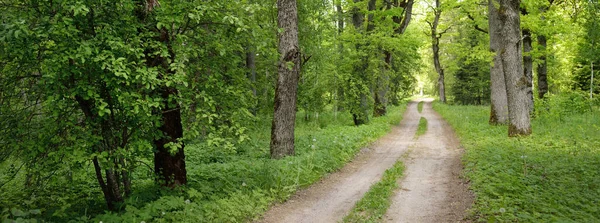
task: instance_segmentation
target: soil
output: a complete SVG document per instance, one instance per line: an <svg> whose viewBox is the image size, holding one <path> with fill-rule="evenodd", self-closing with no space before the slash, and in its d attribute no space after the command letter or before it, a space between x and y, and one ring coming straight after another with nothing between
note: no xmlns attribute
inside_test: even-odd
<svg viewBox="0 0 600 223"><path fill-rule="evenodd" d="M467 209L472 202L472 196L467 189L467 185L460 179L462 168L460 159L462 152L458 141L451 128L431 107L431 100L426 100L421 115L417 110L417 101L410 102L400 124L394 127L391 132L367 148L363 148L356 158L340 170L325 177L320 181L305 189L299 191L286 202L274 205L258 222L305 222L309 223L318 222L339 222L349 213L357 201L361 199L371 186L380 180L385 170L391 168L398 159L403 159L406 167L404 177L398 181L400 188L393 197L393 203L383 220L391 222L454 222L461 221L464 217ZM422 136L415 138L415 133L421 116L428 118L428 131Z"/></svg>
<svg viewBox="0 0 600 223"><path fill-rule="evenodd" d="M468 190L468 186L461 177L463 168L461 163L462 149L456 136L452 129L445 120L431 108L430 100L427 100L423 107L422 116L428 120L428 128L425 134L419 137L416 141L412 151L404 161L406 167L403 178L398 181L400 188L392 199L392 204L384 218L386 222L463 222L467 211L472 203L474 197Z"/></svg>

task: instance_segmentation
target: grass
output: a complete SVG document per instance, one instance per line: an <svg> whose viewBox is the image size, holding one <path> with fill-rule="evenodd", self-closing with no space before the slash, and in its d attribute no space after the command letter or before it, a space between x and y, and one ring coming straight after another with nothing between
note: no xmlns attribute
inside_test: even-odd
<svg viewBox="0 0 600 223"><path fill-rule="evenodd" d="M426 132L428 128L428 122L426 118L422 117L421 117L419 121L418 128L415 134L415 138L416 138L426 133Z"/></svg>
<svg viewBox="0 0 600 223"><path fill-rule="evenodd" d="M396 189L398 188L397 179L403 175L404 165L399 159L392 168L386 170L380 181L370 187L369 191L356 204L350 213L343 220L343 222L355 222L359 223L368 222L381 222L382 218L391 204L391 197Z"/></svg>
<svg viewBox="0 0 600 223"><path fill-rule="evenodd" d="M417 106L418 108L418 112L421 113L423 109L424 102L422 101L420 101Z"/></svg>
<svg viewBox="0 0 600 223"><path fill-rule="evenodd" d="M461 143L466 149L464 160L466 176L471 181L471 190L475 192L476 199L471 211L471 219L480 222L600 222L600 206L598 202L600 193L600 113L582 110L578 112L570 111L573 106L572 100L565 100L566 107L553 106L536 107L537 115L532 123L533 133L530 137L514 138L507 138L507 126L492 126L488 125L489 107L477 106L451 106L435 103L434 107L454 128L461 139Z"/></svg>

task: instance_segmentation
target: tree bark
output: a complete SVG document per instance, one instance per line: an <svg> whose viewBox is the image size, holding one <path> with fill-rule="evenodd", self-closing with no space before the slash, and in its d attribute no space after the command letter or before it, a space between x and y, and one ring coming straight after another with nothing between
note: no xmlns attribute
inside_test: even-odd
<svg viewBox="0 0 600 223"><path fill-rule="evenodd" d="M94 131L94 135L98 135L102 137L102 141L95 145L95 151L98 153L106 152L110 155L117 146L111 139L111 124L108 119L101 119L93 113L94 107L94 102L90 100L87 100L82 97L77 95L75 98L80 108L84 114L90 127L95 129ZM119 180L117 180L113 170L105 169L106 182L104 179L102 173L102 167L101 167L97 157L92 158L97 179L102 191L109 210L113 211L117 210L117 205L123 202L124 200L120 190ZM119 164L114 163L116 167Z"/></svg>
<svg viewBox="0 0 600 223"><path fill-rule="evenodd" d="M298 28L297 7L296 0L277 0L278 14L278 27L284 31L279 34L279 48L280 57L278 67L278 77L276 86L274 106L274 115L272 124L270 150L271 157L276 159L294 154L294 132L296 112L296 102L300 64L300 55L298 39Z"/></svg>
<svg viewBox="0 0 600 223"><path fill-rule="evenodd" d="M246 47L246 60L247 78L249 79L251 87L252 94L255 98L257 97L256 80L256 53L254 49L251 45L250 45ZM256 116L258 108L256 104L251 110L252 114Z"/></svg>
<svg viewBox="0 0 600 223"><path fill-rule="evenodd" d="M340 102L344 102L344 90L343 86L337 84L339 80L338 74L336 73L334 77L334 83L336 84L336 88L335 97L337 97L335 101L335 106L336 106L334 110L335 116L337 119L337 112L342 110L343 112L344 108ZM337 0L336 3L336 7L338 23L338 40L340 35L342 35L344 28L345 23L344 20L343 8L342 7L341 0ZM344 58L344 49L343 42L339 40L338 47L339 58L340 64L343 60Z"/></svg>
<svg viewBox="0 0 600 223"><path fill-rule="evenodd" d="M494 0L488 0L488 18L490 42L490 50L494 53L493 64L490 68L491 94L491 107L489 123L493 125L500 125L507 124L508 120L508 105L506 91L506 83L505 83L501 57L501 47L502 35L501 24L499 20L498 10L494 5Z"/></svg>
<svg viewBox="0 0 600 223"><path fill-rule="evenodd" d="M547 40L545 35L538 35L537 40L539 47L541 48L542 54L540 57L540 61L537 66L538 88L538 98L543 99L545 95L548 91L547 70L547 63L546 54Z"/></svg>
<svg viewBox="0 0 600 223"><path fill-rule="evenodd" d="M154 144L156 149L154 156L154 171L157 177L157 181L163 186L173 188L187 183L187 173L185 164L184 145L180 140L183 136L183 132L181 114L181 109L177 99L178 92L177 88L163 85L156 92L161 98L163 107L158 111L161 117L161 123L158 129L163 135L159 138L154 140ZM172 46L173 40L168 30L164 27L160 29L150 29L157 31L154 40L166 45L168 52L168 58L160 54L155 54L155 49L147 49L145 53L146 61L148 67L158 67L160 71L158 78L162 80L169 75L174 75L174 71L170 69L169 59L174 61L176 56ZM140 20L145 21L155 8L161 5L155 0L141 1L142 6L141 10L138 14ZM156 24L147 24L151 27L156 27ZM178 147L173 150L170 145Z"/></svg>
<svg viewBox="0 0 600 223"><path fill-rule="evenodd" d="M187 183L187 174L185 162L184 147L184 143L179 141L183 136L183 130L181 120L181 113L180 106L174 98L177 94L177 89L163 86L160 90L163 103L163 107L161 110L161 125L159 128L163 135L162 137L154 141L156 149L154 160L154 170L160 184L167 187L173 188ZM174 143L179 145L172 154L172 149L167 146Z"/></svg>
<svg viewBox="0 0 600 223"><path fill-rule="evenodd" d="M385 65L381 68L381 72L375 79L374 86L372 90L374 97L373 112L373 116L377 117L385 115L387 112L387 99L388 85L389 79ZM375 28L374 20L374 16L372 13L376 8L376 0L369 0L368 5L368 11L370 12L368 16L367 35L369 35ZM367 63L365 67L368 67L368 56L363 62ZM387 54L385 59L387 58Z"/></svg>
<svg viewBox="0 0 600 223"><path fill-rule="evenodd" d="M533 98L534 100L533 91L533 60L530 54L532 50L532 42L531 33L529 29L522 29L523 39L523 62L524 74L527 79L527 87L528 107L530 115L533 114L534 107Z"/></svg>
<svg viewBox="0 0 600 223"><path fill-rule="evenodd" d="M440 64L439 45L440 40L443 33L438 33L437 27L438 29L439 22L441 15L441 5L440 0L436 0L436 5L434 9L434 22L430 23L431 33L432 47L434 64L435 69L439 76L438 80L439 94L440 100L442 103L446 103L444 76L444 70Z"/></svg>
<svg viewBox="0 0 600 223"><path fill-rule="evenodd" d="M414 0L409 0L400 2L397 0L393 0L393 5L396 7L400 7L404 8L404 12L402 17L396 16L393 17L393 21L399 25L395 30L396 35L397 34L402 34L406 31L407 27L409 24L412 17L412 9L414 4Z"/></svg>
<svg viewBox="0 0 600 223"><path fill-rule="evenodd" d="M527 91L529 85L528 80L524 73L522 57L522 46L520 26L520 16L519 5L520 1L516 0L500 0L500 9L498 14L501 25L501 32L503 33L501 50L500 52L506 87L509 116L509 128L508 133L509 137L530 135L532 131L530 123L529 104L529 97Z"/></svg>
<svg viewBox="0 0 600 223"><path fill-rule="evenodd" d="M364 89L359 89L358 102L358 108L351 108L350 111L353 117L353 121L356 126L368 123L369 119L367 94L362 90ZM357 79L362 83L366 83L366 71L368 67L368 62L364 59L357 64L354 64L354 71L353 76ZM358 7L353 7L353 24L357 32L363 33L364 14L360 10ZM359 52L364 49L361 44L356 44L356 51ZM355 3L361 2L363 0L354 0Z"/></svg>

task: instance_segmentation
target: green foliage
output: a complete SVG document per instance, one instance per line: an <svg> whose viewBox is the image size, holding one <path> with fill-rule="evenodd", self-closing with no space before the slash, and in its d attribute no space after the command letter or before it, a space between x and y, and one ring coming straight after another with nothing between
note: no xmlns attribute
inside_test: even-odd
<svg viewBox="0 0 600 223"><path fill-rule="evenodd" d="M163 196L158 200L143 204L133 204L122 214L108 214L96 216L95 221L106 221L110 220L122 222L133 221L171 222L176 221L219 222L236 222L252 220L266 210L272 202L285 200L297 190L315 182L323 176L340 168L348 161L352 159L360 149L389 131L391 125L398 124L405 107L392 107L388 116L373 119L370 124L352 128L352 121L346 118L321 129L316 123L309 123L299 120L296 132L296 156L276 160L268 159L268 133L263 126L252 135L252 140L244 143L244 153L226 155L218 154L223 160L204 164L203 160L212 151L202 151L204 148L190 146L187 154L189 166L188 173L192 182L184 189L186 194L173 196ZM396 169L394 173L400 174L402 169Z"/></svg>
<svg viewBox="0 0 600 223"><path fill-rule="evenodd" d="M420 101L417 106L418 112L421 113L423 109L424 102L422 101Z"/></svg>
<svg viewBox="0 0 600 223"><path fill-rule="evenodd" d="M269 122L265 121L249 131L249 138L238 145L236 150L231 152L201 143L187 145L186 157L189 182L187 186L174 191L158 189L151 181L138 181L135 193L126 201L127 205L120 213L102 213L102 197L92 183L85 187L75 185L74 190L62 191L54 191L55 197L40 197L66 206L65 215L52 217L47 214L58 214L53 205L45 204L26 206L15 206L19 202L4 199L0 205L4 207L17 207L22 210L35 210L34 207L43 207L41 215L27 215L39 219L53 219L57 221L75 220L89 222L179 222L183 221L204 222L236 222L252 220L261 214L275 201L284 201L296 191L317 181L323 176L340 168L353 158L360 149L388 132L391 126L399 123L406 106L391 107L388 116L373 119L370 124L354 128L348 113L335 116L332 112L323 112L319 120L305 122L300 115L297 120L296 139L296 156L278 160L269 159ZM87 194L86 199L78 203L70 193L79 194ZM10 198L14 196L15 191L1 191L0 196ZM5 219L14 219L19 216L2 214ZM72 205L78 205L86 209L77 209ZM62 201L59 197L68 198Z"/></svg>
<svg viewBox="0 0 600 223"><path fill-rule="evenodd" d="M422 117L421 117L419 121L418 128L415 134L415 137L418 137L426 133L426 132L428 128L428 122L426 118Z"/></svg>
<svg viewBox="0 0 600 223"><path fill-rule="evenodd" d="M366 222L381 222L384 215L391 204L391 198L398 186L397 180L402 177L404 169L404 164L399 160L390 168L385 171L380 181L370 187L369 191L358 201L352 210L343 220L343 222L357 222L361 223Z"/></svg>
<svg viewBox="0 0 600 223"><path fill-rule="evenodd" d="M576 91L568 92L558 95L551 95L543 100L535 100L536 106L535 115L542 118L560 122L564 122L569 116L583 114L587 112L595 112L594 107L599 105L600 100L596 99L590 99L588 92Z"/></svg>
<svg viewBox="0 0 600 223"><path fill-rule="evenodd" d="M542 110L532 124L536 131L528 138L508 138L506 128L488 125L487 121L489 117L489 108L480 106L450 106L435 103L434 107L456 130L466 151L464 158L467 178L471 181L471 189L477 196L471 211L471 219L482 222L594 222L600 221L600 209L596 202L600 194L600 171L597 167L600 163L600 139L598 134L600 121L597 110L592 112L578 109L578 107L567 103L560 105L565 99L560 98L548 98L553 107L548 111L542 111L549 108L544 105L536 107L536 111ZM556 111L560 113L569 112L560 118L552 114Z"/></svg>
<svg viewBox="0 0 600 223"><path fill-rule="evenodd" d="M401 36L393 36L392 16L401 14L400 10L376 12L378 30L368 35L349 28L340 34L333 22L333 2L299 0L299 37L303 65L298 97L299 116L309 121L298 121L297 135L301 138L320 132L327 139L315 147L336 148L335 152L310 152L311 142L305 138L296 142L298 157L285 161L268 161L269 130L277 69L277 8L273 1L259 0L226 2L213 0L115 1L9 1L0 3L0 136L0 206L11 208L2 213L3 218L36 218L46 221L89 220L105 212L106 204L101 198L105 193L99 185L107 185L109 172L117 178L115 197L115 212L100 215L108 220L140 220L173 221L188 213L202 213L199 221L234 221L257 215L272 201L283 199L298 187L307 185L327 172L339 167L353 155L358 147L384 132L388 123L399 121L395 110L385 119L373 119L374 124L349 131L351 111L360 111L363 118L369 119L373 103L373 85L378 82L388 93L389 104L400 105L410 92L413 82L412 71L418 69L420 58L417 51L421 43L412 30ZM177 112L184 130L183 137L165 144L170 151L185 148L190 185L180 189L196 195L183 195L177 191L159 189L153 167L157 139L162 137L163 114ZM384 66L382 50L390 51L393 60ZM304 174L296 181L285 174L290 170ZM309 163L302 169L284 162ZM244 176L252 176L259 180L243 183ZM13 208L29 215L18 216L11 212ZM361 67L361 76L353 76L356 67ZM131 191L125 189L126 182L131 182ZM352 8L344 3L345 14ZM357 50L355 45L362 45L364 50ZM249 54L255 58L252 65Z"/></svg>
<svg viewBox="0 0 600 223"><path fill-rule="evenodd" d="M582 41L580 41L577 51L575 74L573 77L573 83L572 88L576 90L590 91L590 87L594 87L593 92L596 94L600 93L600 81L595 80L593 84L591 83L592 79L592 72L594 73L595 79L598 79L597 71L600 66L600 57L598 57L599 52L597 47L600 42L600 21L598 21L598 17L600 14L600 7L597 1L584 2L585 8L583 13L584 21L582 25L585 31Z"/></svg>

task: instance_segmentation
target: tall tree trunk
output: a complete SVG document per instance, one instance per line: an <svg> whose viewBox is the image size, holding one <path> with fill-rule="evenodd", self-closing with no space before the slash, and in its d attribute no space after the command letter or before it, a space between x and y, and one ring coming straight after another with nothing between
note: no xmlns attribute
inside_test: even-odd
<svg viewBox="0 0 600 223"><path fill-rule="evenodd" d="M373 116L378 117L383 116L387 114L388 95L389 89L389 81L390 83L389 72L390 68L388 65L388 58L391 59L391 55L386 55L390 52L384 51L384 61L387 63L382 66L381 73L377 78L375 85L375 89L374 94L375 95L374 102L374 109Z"/></svg>
<svg viewBox="0 0 600 223"><path fill-rule="evenodd" d="M93 113L94 107L94 102L77 95L75 98L80 108L84 114L88 122L90 123L90 127L94 129L94 135L102 136L102 142L99 142L94 148L97 153L108 152L108 154L112 154L111 150L117 147L110 139L112 134L109 121L108 119L100 119ZM93 161L96 177L101 188L109 210L113 211L117 210L117 204L124 202L120 189L119 181L116 177L113 170L105 169L106 182L104 179L102 173L102 167L101 167L97 157L93 157L92 161ZM94 125L93 123L96 123L100 125ZM114 163L116 167L119 164ZM73 64L72 60L70 64Z"/></svg>
<svg viewBox="0 0 600 223"><path fill-rule="evenodd" d="M161 110L161 125L159 128L163 135L162 137L154 141L156 149L154 160L154 169L155 173L158 177L158 181L164 186L173 188L187 183L187 174L185 162L184 148L185 144L179 140L183 137L183 130L181 120L181 113L180 106L175 99L177 95L177 88L163 86L160 90L163 103L163 107ZM178 145L177 149L175 149L175 153L171 153L172 149L168 145ZM172 72L167 72L168 74L172 74Z"/></svg>
<svg viewBox="0 0 600 223"><path fill-rule="evenodd" d="M253 47L249 45L249 46L246 47L246 61L247 77L249 80L251 85L251 89L252 93L255 98L257 97L256 80L256 53ZM256 104L252 109L252 114L256 116L258 108Z"/></svg>
<svg viewBox="0 0 600 223"><path fill-rule="evenodd" d="M433 42L435 43L432 46L434 54L433 56L435 69L439 76L438 79L439 96L442 103L446 103L445 86L445 77L444 70L441 65L440 63L439 48L439 38L435 37Z"/></svg>
<svg viewBox="0 0 600 223"><path fill-rule="evenodd" d="M183 136L183 132L180 106L177 100L178 92L177 88L164 85L158 88L156 92L161 98L163 105L159 112L161 119L159 130L163 135L159 138L154 140L154 144L156 149L154 156L154 171L157 177L157 181L163 186L173 188L187 183L187 174L185 162L184 148L185 146L181 139ZM155 29L156 24L146 24L157 31L153 39L165 45L168 51L168 58L161 54L156 54L154 49L150 48L146 50L145 54L147 66L160 68L158 78L163 79L167 76L174 75L174 71L170 68L169 59L174 61L176 56L172 46L173 39L171 39L171 33L165 28ZM158 0L147 0L141 2L137 18L141 21L146 21L154 9L160 6ZM178 147L172 150L171 146Z"/></svg>
<svg viewBox="0 0 600 223"><path fill-rule="evenodd" d="M533 98L534 100L533 91L533 60L530 54L532 50L532 42L531 33L529 29L522 29L523 39L523 62L524 74L527 79L527 87L528 107L530 115L533 114L534 107Z"/></svg>
<svg viewBox="0 0 600 223"><path fill-rule="evenodd" d="M271 157L275 159L294 154L294 132L296 112L296 102L300 64L300 55L298 39L298 21L296 0L277 0L278 14L278 27L284 31L279 34L279 46L278 46L280 57L278 67L278 77L276 86L274 106L274 115L272 125L270 149Z"/></svg>
<svg viewBox="0 0 600 223"><path fill-rule="evenodd" d="M436 0L436 5L434 9L434 22L430 23L431 33L432 47L434 64L435 69L439 76L438 80L439 94L440 100L442 103L446 103L444 76L444 70L441 65L440 60L439 49L440 51L439 44L440 40L443 33L438 33L437 27L438 29L439 22L441 15L441 5L440 0Z"/></svg>
<svg viewBox="0 0 600 223"><path fill-rule="evenodd" d="M248 49L246 53L246 67L248 70L247 76L250 81L252 85L251 89L253 94L253 96L257 97L257 92L255 84L256 80L256 52L251 48L253 47L248 47Z"/></svg>
<svg viewBox="0 0 600 223"><path fill-rule="evenodd" d="M365 93L363 89L359 89L358 102L358 108L351 108L350 111L352 114L354 123L356 126L368 123L369 117L368 109L369 109L367 97L367 93ZM368 62L363 58L359 63L354 65L354 71L353 76L357 79L362 83L366 83L366 71L368 67ZM360 10L356 5L353 9L353 24L358 33L363 33L364 14ZM360 53L363 48L361 44L356 44L356 51ZM361 2L363 0L354 0L355 3Z"/></svg>
<svg viewBox="0 0 600 223"><path fill-rule="evenodd" d="M488 16L490 43L490 49L494 54L493 64L490 69L491 93L491 107L489 123L493 125L498 125L507 124L508 120L508 105L506 91L506 83L505 83L501 57L501 47L502 35L501 24L499 19L498 10L494 5L494 0L488 0Z"/></svg>
<svg viewBox="0 0 600 223"><path fill-rule="evenodd" d="M537 41L542 53L540 57L540 61L537 66L538 88L538 98L543 99L545 95L548 91L547 70L547 60L546 56L547 52L546 50L547 44L547 40L545 35L538 35L537 40Z"/></svg>
<svg viewBox="0 0 600 223"><path fill-rule="evenodd" d="M500 0L499 18L501 25L501 32L503 33L501 51L502 65L505 79L509 114L509 126L508 135L512 137L519 136L530 135L531 131L529 107L529 97L527 91L529 85L528 80L523 71L521 31L520 30L520 16L519 5L520 1L516 0Z"/></svg>
<svg viewBox="0 0 600 223"><path fill-rule="evenodd" d="M387 112L387 99L388 85L389 79L385 65L381 68L381 72L375 79L374 85L371 90L373 93L374 98L373 111L373 116L377 117L385 115ZM369 13L368 17L367 34L368 36L375 29L374 16L373 12L375 11L376 7L376 0L369 0L368 5L368 9ZM369 59L367 55L364 61L366 64L367 68Z"/></svg>
<svg viewBox="0 0 600 223"><path fill-rule="evenodd" d="M343 111L344 109L341 102L345 101L344 100L344 89L342 85L338 84L339 78L337 73L336 73L334 81L336 85L336 92L335 96L337 97L335 101L336 108L335 109L335 115L337 118L337 111ZM341 2L341 0L337 0L336 3L336 8L338 19L338 40L341 38L339 38L342 34L344 29L344 17L343 10ZM338 47L339 58L340 64L343 60L344 56L344 49L343 42L339 40Z"/></svg>

